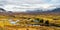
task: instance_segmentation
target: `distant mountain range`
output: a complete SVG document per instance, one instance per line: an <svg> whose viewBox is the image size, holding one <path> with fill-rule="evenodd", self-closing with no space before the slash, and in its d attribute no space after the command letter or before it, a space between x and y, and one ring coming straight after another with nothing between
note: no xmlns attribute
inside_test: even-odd
<svg viewBox="0 0 60 30"><path fill-rule="evenodd" d="M1 8L0 7L0 12L13 12L11 11L6 11L5 9Z"/></svg>
<svg viewBox="0 0 60 30"><path fill-rule="evenodd" d="M52 12L60 12L60 8L57 8L51 11Z"/></svg>
<svg viewBox="0 0 60 30"><path fill-rule="evenodd" d="M30 12L35 13L46 12L56 12L54 13L59 12L60 12L60 8L56 8L56 9L44 11L40 10L30 11L26 11L30 13Z"/></svg>
<svg viewBox="0 0 60 30"><path fill-rule="evenodd" d="M6 12L6 10L2 8L0 8L0 12Z"/></svg>
<svg viewBox="0 0 60 30"><path fill-rule="evenodd" d="M25 12L30 13L35 13L46 12L56 12L54 13L59 12L60 12L60 8L55 8L57 9L54 9L50 11L45 11L39 10L29 11L29 10ZM7 12L6 10L2 8L0 8L0 12ZM8 12L12 12L13 11L8 11Z"/></svg>
<svg viewBox="0 0 60 30"><path fill-rule="evenodd" d="M31 13L36 12L36 13L39 12L37 13L42 12L44 11L40 10L35 10L31 11L29 10L25 12L33 12Z"/></svg>

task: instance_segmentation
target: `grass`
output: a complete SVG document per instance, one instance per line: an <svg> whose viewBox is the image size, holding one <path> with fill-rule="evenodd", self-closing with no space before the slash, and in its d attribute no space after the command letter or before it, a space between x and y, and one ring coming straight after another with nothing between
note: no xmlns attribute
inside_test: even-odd
<svg viewBox="0 0 60 30"><path fill-rule="evenodd" d="M22 15L14 15L14 16L8 16L8 15L5 15L5 16L0 15L0 26L2 30L4 28L4 29L8 29L8 30L15 30L18 29L18 30L24 30L24 29L27 29L27 28L31 30L32 28L33 30L60 30L60 27L56 27L56 26L60 26L60 15L50 15L50 14L49 15L46 15L46 14L42 15L40 13L39 15L26 15L26 14L25 15L22 14ZM48 20L50 24L52 23L52 24L55 24L56 26L48 26L48 27L47 26L37 26L37 27L30 26L29 28L27 24L40 24L40 23L43 23L44 24ZM12 25L8 20L10 19L13 19L15 22L16 20L21 20L19 22L16 23L20 25ZM34 20L38 19L38 20L42 20L43 19L44 22L38 22L36 23L36 22L34 22ZM20 27L18 28L18 26ZM11 26L13 26L11 27ZM5 28L4 27L5 27ZM32 27L33 27L33 28Z"/></svg>

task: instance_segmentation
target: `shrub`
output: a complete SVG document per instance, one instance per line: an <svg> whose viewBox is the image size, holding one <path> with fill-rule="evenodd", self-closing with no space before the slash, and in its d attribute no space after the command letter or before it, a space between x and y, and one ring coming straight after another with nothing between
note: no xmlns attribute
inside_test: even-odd
<svg viewBox="0 0 60 30"><path fill-rule="evenodd" d="M45 21L42 19L38 22L43 23Z"/></svg>
<svg viewBox="0 0 60 30"><path fill-rule="evenodd" d="M49 21L47 21L49 20L45 21L45 25L48 26L49 26Z"/></svg>

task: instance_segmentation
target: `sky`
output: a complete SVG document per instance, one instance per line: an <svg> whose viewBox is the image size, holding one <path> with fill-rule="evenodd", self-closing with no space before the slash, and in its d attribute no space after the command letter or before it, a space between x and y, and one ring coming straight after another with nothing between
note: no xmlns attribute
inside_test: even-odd
<svg viewBox="0 0 60 30"><path fill-rule="evenodd" d="M0 7L3 8L8 11L11 11L18 12L16 11L21 12L28 10L32 11L33 10L40 9L44 11L49 10L55 9L56 8L60 8L60 0L0 0Z"/></svg>

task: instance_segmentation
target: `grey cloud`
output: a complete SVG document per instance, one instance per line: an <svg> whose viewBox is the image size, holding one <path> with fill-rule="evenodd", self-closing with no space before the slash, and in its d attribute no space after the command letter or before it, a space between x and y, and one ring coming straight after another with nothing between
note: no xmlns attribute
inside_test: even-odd
<svg viewBox="0 0 60 30"><path fill-rule="evenodd" d="M14 9L10 7L11 6L7 7L8 5L15 5L14 10L17 9L21 10L20 8L22 7L16 7L16 6L21 6L24 7L24 6L29 8L29 7L33 7L33 6L38 8L43 9L43 8L41 8L41 6L39 6L39 5L44 5L44 4L47 4L49 5L52 4L51 8L50 9L53 7L60 8L60 0L0 0L0 6L5 8L6 7L6 8L9 8L10 7L12 11ZM28 9L25 9L25 10L23 9L24 11ZM36 5L36 4L39 4L39 5ZM39 7L36 6L39 6Z"/></svg>

